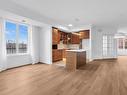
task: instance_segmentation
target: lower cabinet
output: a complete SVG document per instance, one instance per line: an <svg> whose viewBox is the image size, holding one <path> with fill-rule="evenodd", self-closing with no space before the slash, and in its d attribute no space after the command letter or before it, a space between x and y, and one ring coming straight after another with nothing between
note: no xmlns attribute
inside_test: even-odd
<svg viewBox="0 0 127 95"><path fill-rule="evenodd" d="M70 50L68 49L53 49L52 56L53 63L54 62L59 61L64 59L62 58L66 58L66 50Z"/></svg>
<svg viewBox="0 0 127 95"><path fill-rule="evenodd" d="M53 57L52 55L53 61L53 62L62 60L63 58L63 50L61 49L54 49L52 53Z"/></svg>

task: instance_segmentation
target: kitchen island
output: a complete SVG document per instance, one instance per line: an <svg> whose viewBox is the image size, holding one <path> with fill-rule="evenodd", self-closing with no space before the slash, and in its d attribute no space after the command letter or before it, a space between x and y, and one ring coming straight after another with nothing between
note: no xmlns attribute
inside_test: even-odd
<svg viewBox="0 0 127 95"><path fill-rule="evenodd" d="M74 71L80 67L86 64L86 51L81 49L82 50L66 50L66 69L72 71Z"/></svg>

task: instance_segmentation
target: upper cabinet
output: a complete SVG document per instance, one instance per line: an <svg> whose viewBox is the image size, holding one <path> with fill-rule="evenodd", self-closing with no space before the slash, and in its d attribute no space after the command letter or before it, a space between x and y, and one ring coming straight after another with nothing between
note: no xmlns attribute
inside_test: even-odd
<svg viewBox="0 0 127 95"><path fill-rule="evenodd" d="M79 35L80 39L89 39L90 37L90 30L83 30L78 33L80 33L80 37Z"/></svg>
<svg viewBox="0 0 127 95"><path fill-rule="evenodd" d="M69 41L70 44L80 44L80 40L85 39L89 39L90 37L90 30L83 30L78 32L72 33L67 34L70 36L68 36L70 40Z"/></svg>
<svg viewBox="0 0 127 95"><path fill-rule="evenodd" d="M52 43L55 44L59 44L60 42L60 31L56 28L53 27L52 30Z"/></svg>
<svg viewBox="0 0 127 95"><path fill-rule="evenodd" d="M60 40L63 41L63 44L67 44L68 42L68 33L64 32L61 31L60 34Z"/></svg>
<svg viewBox="0 0 127 95"><path fill-rule="evenodd" d="M90 30L83 30L78 32L70 33L64 32L60 30L58 30L58 29L53 27L52 30L52 43L55 44L59 44L61 40L63 43L64 44L80 44L80 40L85 39L89 39L90 37Z"/></svg>
<svg viewBox="0 0 127 95"><path fill-rule="evenodd" d="M70 36L70 43L73 44L79 44L80 42L79 33L71 33Z"/></svg>

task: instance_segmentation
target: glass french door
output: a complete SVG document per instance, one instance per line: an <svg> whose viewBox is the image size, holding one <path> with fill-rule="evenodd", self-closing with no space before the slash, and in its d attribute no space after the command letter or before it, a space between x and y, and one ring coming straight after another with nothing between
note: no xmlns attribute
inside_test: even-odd
<svg viewBox="0 0 127 95"><path fill-rule="evenodd" d="M114 39L112 35L104 35L103 38L103 58L109 58L114 56Z"/></svg>
<svg viewBox="0 0 127 95"><path fill-rule="evenodd" d="M118 55L127 55L127 38L118 38L118 39L117 43L118 41L118 46L117 51L118 49Z"/></svg>

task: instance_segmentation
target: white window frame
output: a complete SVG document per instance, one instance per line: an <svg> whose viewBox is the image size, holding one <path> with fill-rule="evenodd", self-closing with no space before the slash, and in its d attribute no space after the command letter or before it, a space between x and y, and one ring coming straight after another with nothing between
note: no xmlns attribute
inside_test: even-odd
<svg viewBox="0 0 127 95"><path fill-rule="evenodd" d="M114 43L112 35L108 35L103 35L103 38L105 36L106 38L106 42L104 43L104 39L103 40L103 57L109 57L113 55L112 52L113 54L113 41ZM106 47L104 47L104 44L107 44L106 45Z"/></svg>
<svg viewBox="0 0 127 95"><path fill-rule="evenodd" d="M108 43L107 40L108 42L108 38L107 35L103 35L103 56L107 56L108 52L108 45L107 47ZM105 38L105 39L104 40L104 38Z"/></svg>
<svg viewBox="0 0 127 95"><path fill-rule="evenodd" d="M6 31L6 27L5 26L6 25L6 22L10 22L16 24L16 53L13 53L13 54L8 54L6 52L7 56L16 56L16 55L28 55L30 51L30 43L29 42L30 42L30 25L29 24L23 23L22 22L17 22L18 21L8 20L8 19L6 19L4 20L4 31ZM27 52L26 53L19 53L19 50L18 50L19 48L18 48L19 46L18 45L19 44L19 29L18 28L19 28L19 25L23 25L28 27ZM5 35L5 38L6 38L6 35ZM5 40L6 40L6 39ZM5 42L6 42L6 41Z"/></svg>

